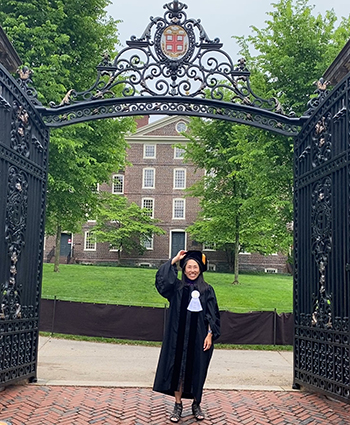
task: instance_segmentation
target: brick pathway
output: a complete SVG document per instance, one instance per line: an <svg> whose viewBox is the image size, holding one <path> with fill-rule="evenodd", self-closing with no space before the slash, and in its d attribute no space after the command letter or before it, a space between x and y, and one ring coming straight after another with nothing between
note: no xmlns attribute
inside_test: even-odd
<svg viewBox="0 0 350 425"><path fill-rule="evenodd" d="M146 424L159 425L170 424L168 418L173 406L173 398L142 388L118 388L51 386L26 385L8 387L0 395L0 423L4 422L13 425L61 425L103 425L142 425ZM207 416L202 425L269 425L350 425L350 405L346 404L318 395L301 392L237 391L205 390L202 407ZM184 400L184 411L180 424L185 425L196 423L191 413L191 400Z"/></svg>

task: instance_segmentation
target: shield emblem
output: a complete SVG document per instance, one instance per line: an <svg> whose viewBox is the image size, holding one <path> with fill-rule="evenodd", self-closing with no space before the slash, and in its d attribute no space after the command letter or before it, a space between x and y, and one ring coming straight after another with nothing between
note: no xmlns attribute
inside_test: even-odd
<svg viewBox="0 0 350 425"><path fill-rule="evenodd" d="M161 40L161 48L164 55L170 59L175 60L181 59L188 51L188 44L189 42L187 33L184 28L178 25L172 25L165 28L162 35Z"/></svg>

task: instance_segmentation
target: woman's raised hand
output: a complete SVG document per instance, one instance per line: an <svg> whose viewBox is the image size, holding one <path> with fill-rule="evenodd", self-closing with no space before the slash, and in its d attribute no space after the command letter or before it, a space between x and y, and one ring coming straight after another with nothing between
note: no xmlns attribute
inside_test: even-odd
<svg viewBox="0 0 350 425"><path fill-rule="evenodd" d="M183 259L185 256L187 252L186 250L180 250L174 258L173 258L171 263L174 264L179 261Z"/></svg>

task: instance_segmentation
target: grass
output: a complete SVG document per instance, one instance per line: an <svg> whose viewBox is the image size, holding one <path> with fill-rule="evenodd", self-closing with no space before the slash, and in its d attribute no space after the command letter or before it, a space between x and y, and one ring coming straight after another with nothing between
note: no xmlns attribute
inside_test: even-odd
<svg viewBox="0 0 350 425"><path fill-rule="evenodd" d="M141 306L163 307L168 302L158 294L154 284L156 270L152 269L77 265L60 265L60 273L53 273L53 264L44 264L42 298L65 300L83 302L109 304ZM240 276L240 282L237 286L232 284L233 274L217 273L208 273L204 274L207 281L214 287L220 309L240 313L252 311L271 311L276 309L278 313L292 312L292 277L287 275L253 274L244 274Z"/></svg>

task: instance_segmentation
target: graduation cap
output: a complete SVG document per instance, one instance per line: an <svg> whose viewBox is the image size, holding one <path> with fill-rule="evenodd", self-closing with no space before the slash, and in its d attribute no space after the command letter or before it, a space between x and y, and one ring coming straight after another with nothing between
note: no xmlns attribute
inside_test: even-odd
<svg viewBox="0 0 350 425"><path fill-rule="evenodd" d="M184 258L180 260L180 266L183 270L187 262L187 261L191 259L197 262L202 273L207 270L207 259L205 254L204 254L200 251L187 251L187 252Z"/></svg>

